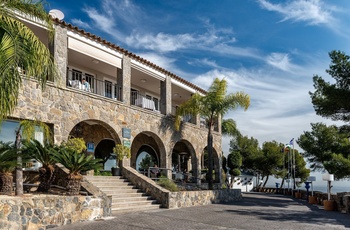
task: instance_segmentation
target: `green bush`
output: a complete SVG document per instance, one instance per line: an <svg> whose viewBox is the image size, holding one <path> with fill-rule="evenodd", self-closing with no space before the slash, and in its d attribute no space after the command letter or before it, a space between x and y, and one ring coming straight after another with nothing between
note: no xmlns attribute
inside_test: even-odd
<svg viewBox="0 0 350 230"><path fill-rule="evenodd" d="M171 180L163 176L161 176L159 180L158 182L157 180L157 184L172 192L178 192L179 190L176 184Z"/></svg>

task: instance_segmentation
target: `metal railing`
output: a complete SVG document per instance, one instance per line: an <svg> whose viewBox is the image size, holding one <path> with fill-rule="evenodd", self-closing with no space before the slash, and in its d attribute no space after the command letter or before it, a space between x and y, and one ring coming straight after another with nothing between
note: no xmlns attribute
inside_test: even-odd
<svg viewBox="0 0 350 230"><path fill-rule="evenodd" d="M131 105L135 105L143 108L155 111L159 111L160 109L159 105L159 100L158 98L154 98L147 96L143 95L136 91L131 91L130 97L130 101Z"/></svg>
<svg viewBox="0 0 350 230"><path fill-rule="evenodd" d="M66 83L67 87L74 88L74 89L86 91L91 93L114 99L120 101L122 101L121 87L115 83L105 80L100 80L91 75L82 73L82 72L74 70L68 70L67 75L67 81ZM82 83L82 79L85 79L88 83L90 87L88 90Z"/></svg>

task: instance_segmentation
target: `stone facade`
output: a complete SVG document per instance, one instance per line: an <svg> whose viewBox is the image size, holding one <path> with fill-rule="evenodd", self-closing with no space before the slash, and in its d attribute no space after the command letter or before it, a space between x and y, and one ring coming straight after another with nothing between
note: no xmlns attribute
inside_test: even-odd
<svg viewBox="0 0 350 230"><path fill-rule="evenodd" d="M108 205L102 199L88 196L68 196L46 195L25 195L21 197L0 196L0 229L6 229L17 230L28 229L33 230L50 228L70 224L75 222L93 220L104 217L104 212L103 207Z"/></svg>
<svg viewBox="0 0 350 230"><path fill-rule="evenodd" d="M207 130L193 124L187 123L183 125L181 131L178 132L174 130L174 121L172 117L152 111L145 110L139 107L130 105L126 105L122 102L97 95L48 84L44 90L41 90L36 81L26 79L24 81L23 88L18 99L18 105L11 117L19 119L28 119L33 120L37 119L52 126L54 131L54 140L57 145L67 139L72 132L74 127L81 122L85 122L92 125L85 125L82 136L86 142L92 142L97 146L100 141L104 139L113 139L117 144L123 140L122 133L122 128L129 128L131 131L131 138L130 138L132 154L131 165L135 166L136 155L139 147L143 144L151 145L159 154L160 160L160 166L164 168L171 168L171 157L175 144L179 142L185 142L187 147L192 152L192 161L198 165L197 170L200 170L200 160L206 146ZM214 148L217 153L221 154L221 134L214 132ZM220 166L217 164L218 172Z"/></svg>

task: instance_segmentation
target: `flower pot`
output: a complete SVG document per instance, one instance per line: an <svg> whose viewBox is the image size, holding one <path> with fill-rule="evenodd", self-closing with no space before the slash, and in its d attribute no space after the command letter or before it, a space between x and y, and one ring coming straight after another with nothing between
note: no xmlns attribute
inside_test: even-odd
<svg viewBox="0 0 350 230"><path fill-rule="evenodd" d="M324 206L324 210L329 211L333 211L334 209L335 204L333 203L336 203L332 200L324 200L323 202Z"/></svg>
<svg viewBox="0 0 350 230"><path fill-rule="evenodd" d="M302 198L302 194L299 192L295 192L294 195L295 198L300 199Z"/></svg>
<svg viewBox="0 0 350 230"><path fill-rule="evenodd" d="M0 194L7 195L11 195L13 190L13 177L11 173L0 173Z"/></svg>
<svg viewBox="0 0 350 230"><path fill-rule="evenodd" d="M81 186L82 175L79 175L75 176L68 176L68 178L66 180L66 186L67 194L71 196L78 195L79 195L80 190Z"/></svg>
<svg viewBox="0 0 350 230"><path fill-rule="evenodd" d="M308 199L308 203L311 204L317 204L317 197L315 196L309 196Z"/></svg>
<svg viewBox="0 0 350 230"><path fill-rule="evenodd" d="M121 168L111 168L112 175L115 176L121 176Z"/></svg>

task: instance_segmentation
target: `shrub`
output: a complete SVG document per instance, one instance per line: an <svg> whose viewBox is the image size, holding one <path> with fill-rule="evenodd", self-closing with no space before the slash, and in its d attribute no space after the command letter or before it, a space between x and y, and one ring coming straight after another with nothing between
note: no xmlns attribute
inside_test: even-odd
<svg viewBox="0 0 350 230"><path fill-rule="evenodd" d="M163 176L162 175L157 183L159 185L172 192L178 192L179 190L176 184L171 180Z"/></svg>

